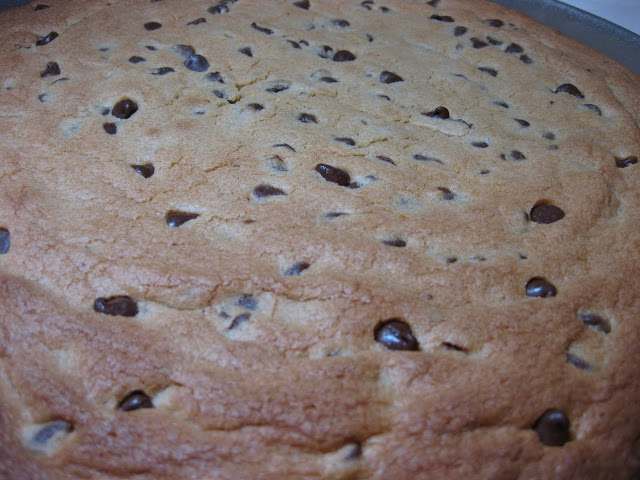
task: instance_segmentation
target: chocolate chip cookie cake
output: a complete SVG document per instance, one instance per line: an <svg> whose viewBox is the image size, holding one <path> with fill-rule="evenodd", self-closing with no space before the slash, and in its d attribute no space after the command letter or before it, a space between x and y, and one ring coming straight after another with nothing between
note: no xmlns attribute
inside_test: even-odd
<svg viewBox="0 0 640 480"><path fill-rule="evenodd" d="M294 479L639 480L640 465L640 77L610 59L518 13L485 0L40 0L0 14L0 477L4 480L111 479L285 480Z"/></svg>

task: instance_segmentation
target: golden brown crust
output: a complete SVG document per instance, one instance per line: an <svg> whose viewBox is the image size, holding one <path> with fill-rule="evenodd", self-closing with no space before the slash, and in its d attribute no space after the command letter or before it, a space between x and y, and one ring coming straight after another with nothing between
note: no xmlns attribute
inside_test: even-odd
<svg viewBox="0 0 640 480"><path fill-rule="evenodd" d="M353 2L311 0L308 10L284 1L241 0L222 5L230 11L210 14L208 1L52 1L42 10L32 5L0 15L0 251L0 341L0 478L263 479L628 479L640 466L639 320L640 316L640 164L640 78L622 66L520 14L481 0ZM209 61L206 71L185 67L185 44ZM539 419L552 408L571 421L569 431Z"/></svg>

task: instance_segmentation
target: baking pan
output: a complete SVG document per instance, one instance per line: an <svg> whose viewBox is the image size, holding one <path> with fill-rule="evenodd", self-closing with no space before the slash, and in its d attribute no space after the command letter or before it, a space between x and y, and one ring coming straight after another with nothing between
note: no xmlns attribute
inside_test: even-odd
<svg viewBox="0 0 640 480"><path fill-rule="evenodd" d="M554 0L491 0L502 5L524 13L543 23L559 30L568 36L574 38L616 60L640 75L640 37L620 26L574 7ZM0 11L29 3L30 0L0 0Z"/></svg>

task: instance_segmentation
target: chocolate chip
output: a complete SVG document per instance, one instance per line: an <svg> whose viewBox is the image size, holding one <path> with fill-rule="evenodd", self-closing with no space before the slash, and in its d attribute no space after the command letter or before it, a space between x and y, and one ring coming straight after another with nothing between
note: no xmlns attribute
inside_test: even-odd
<svg viewBox="0 0 640 480"><path fill-rule="evenodd" d="M165 215L165 220L168 226L174 228L179 227L186 223L199 217L199 214L176 211L170 211Z"/></svg>
<svg viewBox="0 0 640 480"><path fill-rule="evenodd" d="M464 347L457 344L450 342L446 341L441 343L441 345L444 349L466 353L468 352L468 349Z"/></svg>
<svg viewBox="0 0 640 480"><path fill-rule="evenodd" d="M319 79L321 82L330 83L337 83L338 81L338 80L332 77L324 76Z"/></svg>
<svg viewBox="0 0 640 480"><path fill-rule="evenodd" d="M118 296L104 297L99 297L94 302L94 311L108 315L118 316L133 317L138 314L138 307L137 302L130 297L125 295L116 295Z"/></svg>
<svg viewBox="0 0 640 480"><path fill-rule="evenodd" d="M295 148L290 145L286 143L279 143L281 144L276 144L272 146L275 148L284 148L294 152L296 152Z"/></svg>
<svg viewBox="0 0 640 480"><path fill-rule="evenodd" d="M610 333L611 329L610 322L606 319L599 315L594 313L578 313L579 319L583 321L584 324L597 330L605 334Z"/></svg>
<svg viewBox="0 0 640 480"><path fill-rule="evenodd" d="M407 323L397 318L392 318L382 322L374 329L374 339L390 350L396 350L415 351L419 350L419 343L412 333L411 328Z"/></svg>
<svg viewBox="0 0 640 480"><path fill-rule="evenodd" d="M434 20L440 21L442 22L449 23L454 22L454 19L450 16L441 16L437 14L433 14L430 18Z"/></svg>
<svg viewBox="0 0 640 480"><path fill-rule="evenodd" d="M456 199L455 198L455 194L448 189L444 187L438 187L438 190L442 192L442 197L443 199L448 201Z"/></svg>
<svg viewBox="0 0 640 480"><path fill-rule="evenodd" d="M230 330L234 329L238 327L243 323L249 320L252 314L248 313L244 313L235 317L232 322L228 329Z"/></svg>
<svg viewBox="0 0 640 480"><path fill-rule="evenodd" d="M382 6L378 9L383 13L389 13L391 11L390 8L389 8L385 6Z"/></svg>
<svg viewBox="0 0 640 480"><path fill-rule="evenodd" d="M530 219L534 222L540 224L548 224L556 222L560 220L565 217L565 212L560 208L552 204L540 203L532 208L529 215Z"/></svg>
<svg viewBox="0 0 640 480"><path fill-rule="evenodd" d="M523 63L528 64L532 64L533 62L533 61L529 56L525 55L521 55L519 58Z"/></svg>
<svg viewBox="0 0 640 480"><path fill-rule="evenodd" d="M479 141L475 142L473 142L470 144L474 147L479 148L486 148L489 146L488 143L487 143L483 141Z"/></svg>
<svg viewBox="0 0 640 480"><path fill-rule="evenodd" d="M419 161L428 162L433 162L441 164L443 164L444 163L440 160L436 158L427 156L420 154L416 154L411 157L415 160Z"/></svg>
<svg viewBox="0 0 640 480"><path fill-rule="evenodd" d="M240 306L249 310L253 311L257 309L258 303L257 299L253 295L249 294L241 294L236 300L236 305Z"/></svg>
<svg viewBox="0 0 640 480"><path fill-rule="evenodd" d="M510 153L511 158L515 160L525 160L526 158L526 156L521 152L517 150L512 150Z"/></svg>
<svg viewBox="0 0 640 480"><path fill-rule="evenodd" d="M434 8L437 7L440 2L440 0L431 0L426 3Z"/></svg>
<svg viewBox="0 0 640 480"><path fill-rule="evenodd" d="M355 460L361 457L363 452L362 446L360 442L356 440L352 440L348 442L353 445L352 446L349 453L349 454L344 457L344 459L348 461Z"/></svg>
<svg viewBox="0 0 640 480"><path fill-rule="evenodd" d="M271 185L265 184L260 184L253 189L253 194L255 197L260 199L272 196L282 196L287 194L284 191L278 188Z"/></svg>
<svg viewBox="0 0 640 480"><path fill-rule="evenodd" d="M571 353L567 352L566 355L567 361L571 364L583 370L587 371L592 369L592 367L589 363L582 359Z"/></svg>
<svg viewBox="0 0 640 480"><path fill-rule="evenodd" d="M303 123L318 123L317 117L315 115L308 113L302 113L298 116L298 120Z"/></svg>
<svg viewBox="0 0 640 480"><path fill-rule="evenodd" d="M310 4L309 0L301 0L293 2L293 5L297 7L305 10L309 10L310 6Z"/></svg>
<svg viewBox="0 0 640 480"><path fill-rule="evenodd" d="M0 254L6 254L9 252L10 248L10 233L8 229L4 228L0 228Z"/></svg>
<svg viewBox="0 0 640 480"><path fill-rule="evenodd" d="M46 45L56 39L59 35L57 32L53 31L44 37L38 39L35 44L37 47Z"/></svg>
<svg viewBox="0 0 640 480"><path fill-rule="evenodd" d="M42 425L38 430L33 437L33 441L36 443L42 444L46 443L54 437L59 433L69 433L73 432L74 428L72 424L66 421L62 420L53 420Z"/></svg>
<svg viewBox="0 0 640 480"><path fill-rule="evenodd" d="M351 146L355 146L356 144L355 140L349 137L336 137L338 138L334 138L334 140L345 144Z"/></svg>
<svg viewBox="0 0 640 480"><path fill-rule="evenodd" d="M191 56L195 54L195 48L189 45L174 45L171 49L172 52L184 58L186 58Z"/></svg>
<svg viewBox="0 0 640 480"><path fill-rule="evenodd" d="M372 10L371 5L375 4L373 0L365 0L360 3L360 4L362 7L367 9L368 10Z"/></svg>
<svg viewBox="0 0 640 480"><path fill-rule="evenodd" d="M337 26L341 28L346 28L350 26L350 24L347 20L343 19L335 19L331 21L332 25Z"/></svg>
<svg viewBox="0 0 640 480"><path fill-rule="evenodd" d="M527 282L525 290L528 297L533 297L548 298L556 296L557 290L555 286L543 278L537 277L531 279Z"/></svg>
<svg viewBox="0 0 640 480"><path fill-rule="evenodd" d="M406 241L402 239L398 238L393 239L383 240L382 243L383 244L387 246L395 247L400 248L406 247Z"/></svg>
<svg viewBox="0 0 640 480"><path fill-rule="evenodd" d="M211 72L205 76L205 79L211 82L225 83L220 72Z"/></svg>
<svg viewBox="0 0 640 480"><path fill-rule="evenodd" d="M380 75L380 82L385 84L389 84L404 81L402 77L401 77L395 73L388 71L383 71Z"/></svg>
<svg viewBox="0 0 640 480"><path fill-rule="evenodd" d="M463 26L456 26L454 29L454 36L458 37L463 35L468 31L467 27Z"/></svg>
<svg viewBox="0 0 640 480"><path fill-rule="evenodd" d="M239 49L239 52L249 57L253 57L253 55L252 51L250 47L244 47Z"/></svg>
<svg viewBox="0 0 640 480"><path fill-rule="evenodd" d="M254 22L251 25L251 27L260 32L265 34L269 35L273 34L273 30L270 29L265 27L261 27Z"/></svg>
<svg viewBox="0 0 640 480"><path fill-rule="evenodd" d="M593 104L583 104L583 106L593 111L595 111L600 117L602 114L601 109L597 106Z"/></svg>
<svg viewBox="0 0 640 480"><path fill-rule="evenodd" d="M584 96L579 89L575 86L567 83L568 84L563 84L558 87L555 91L554 93L567 93L576 97L580 99L584 99Z"/></svg>
<svg viewBox="0 0 640 480"><path fill-rule="evenodd" d="M47 101L48 95L45 93L38 95L38 98L41 103L45 103Z"/></svg>
<svg viewBox="0 0 640 480"><path fill-rule="evenodd" d="M505 53L514 54L519 54L523 52L523 49L519 44L515 43L510 43L505 50Z"/></svg>
<svg viewBox="0 0 640 480"><path fill-rule="evenodd" d="M221 99L225 98L225 94L223 91L219 90L213 90L212 93L217 97Z"/></svg>
<svg viewBox="0 0 640 480"><path fill-rule="evenodd" d="M287 39L287 42L291 44L293 48L297 49L301 49L302 48L298 42L291 40Z"/></svg>
<svg viewBox="0 0 640 480"><path fill-rule="evenodd" d="M144 24L144 26L145 30L149 31L153 31L158 29L162 27L162 26L163 25L158 22L148 22Z"/></svg>
<svg viewBox="0 0 640 480"><path fill-rule="evenodd" d="M619 168L625 168L638 163L638 159L634 155L634 157L619 158L617 157L615 158L616 166Z"/></svg>
<svg viewBox="0 0 640 480"><path fill-rule="evenodd" d="M34 11L38 11L43 10L51 7L48 6L50 5L43 4L39 4L34 7Z"/></svg>
<svg viewBox="0 0 640 480"><path fill-rule="evenodd" d="M219 14L225 14L229 12L229 9L227 5L221 4L216 6L212 6L207 9L207 12L214 15Z"/></svg>
<svg viewBox="0 0 640 480"><path fill-rule="evenodd" d="M144 391L140 390L134 390L124 397L120 402L117 407L118 410L125 412L141 409L154 408L154 406L151 397L147 395Z"/></svg>
<svg viewBox="0 0 640 480"><path fill-rule="evenodd" d="M350 175L345 170L325 164L320 164L316 165L315 169L326 181L330 182L335 183L341 186L348 186L350 183Z"/></svg>
<svg viewBox="0 0 640 480"><path fill-rule="evenodd" d="M154 46L152 45L148 45L144 47L151 51L155 51L158 49Z"/></svg>
<svg viewBox="0 0 640 480"><path fill-rule="evenodd" d="M158 76L163 76L170 73L171 73L176 71L171 67L161 67L151 71L152 76L153 75Z"/></svg>
<svg viewBox="0 0 640 480"><path fill-rule="evenodd" d="M503 42L499 40L489 36L486 37L489 44L496 46L502 45L503 43Z"/></svg>
<svg viewBox="0 0 640 480"><path fill-rule="evenodd" d="M547 446L562 446L570 441L570 422L566 414L557 409L547 409L534 423L533 427L542 443Z"/></svg>
<svg viewBox="0 0 640 480"><path fill-rule="evenodd" d="M498 19L487 19L489 20L485 20L483 23L496 28L501 28L503 25L504 27L504 22L502 20Z"/></svg>
<svg viewBox="0 0 640 480"><path fill-rule="evenodd" d="M356 57L352 52L345 50L340 50L335 53L333 57L333 61L338 62L347 62L352 61L356 59Z"/></svg>
<svg viewBox="0 0 640 480"><path fill-rule="evenodd" d="M425 112L422 113L423 115L434 118L446 119L450 119L450 114L447 108L440 106L434 110L430 112L425 113Z"/></svg>
<svg viewBox="0 0 640 480"><path fill-rule="evenodd" d="M382 98L388 101L390 101L391 100L389 96L380 94L380 95L377 96L380 98Z"/></svg>
<svg viewBox="0 0 640 480"><path fill-rule="evenodd" d="M472 44L472 47L476 49L480 49L488 46L489 44L486 42L475 37L472 37L470 40Z"/></svg>
<svg viewBox="0 0 640 480"><path fill-rule="evenodd" d="M111 122L107 122L103 123L103 128L105 132L111 135L113 135L117 134L117 127L115 123Z"/></svg>
<svg viewBox="0 0 640 480"><path fill-rule="evenodd" d="M289 85L283 82L277 82L270 87L266 89L267 92L272 93L278 93L286 90L289 89Z"/></svg>
<svg viewBox="0 0 640 480"><path fill-rule="evenodd" d="M339 217L347 214L343 212L330 212L326 214L325 213L325 218L331 219Z"/></svg>
<svg viewBox="0 0 640 480"><path fill-rule="evenodd" d="M310 267L310 263L302 261L304 262L299 262L287 268L283 273L284 276L295 276L299 275Z"/></svg>
<svg viewBox="0 0 640 480"><path fill-rule="evenodd" d="M525 128L530 126L530 124L528 121L521 119L514 118L515 121L523 127Z"/></svg>
<svg viewBox="0 0 640 480"><path fill-rule="evenodd" d="M392 165L396 165L396 164L390 157L381 155L377 155L376 158L379 160L392 164Z"/></svg>
<svg viewBox="0 0 640 480"><path fill-rule="evenodd" d="M488 74L494 77L497 77L498 72L495 69L486 67L479 67L478 69L483 72Z"/></svg>
<svg viewBox="0 0 640 480"><path fill-rule="evenodd" d="M203 56L198 54L193 54L195 55L191 55L185 60L184 65L189 70L197 72L205 72L209 67L209 63L207 59Z"/></svg>
<svg viewBox="0 0 640 480"><path fill-rule="evenodd" d="M509 108L509 106L506 102L502 101L494 101L493 104L507 109Z"/></svg>
<svg viewBox="0 0 640 480"><path fill-rule="evenodd" d="M318 54L319 57L327 59L330 58L332 53L333 53L333 48L327 45L324 45L319 49Z"/></svg>
<svg viewBox="0 0 640 480"><path fill-rule="evenodd" d="M543 133L542 138L549 140L555 140L556 138L555 134L551 132L548 132L544 134Z"/></svg>
<svg viewBox="0 0 640 480"><path fill-rule="evenodd" d="M192 26L201 24L202 23L206 23L206 19L202 17L201 17L187 23L188 26Z"/></svg>
<svg viewBox="0 0 640 480"><path fill-rule="evenodd" d="M130 63L135 64L145 62L146 60L145 58L138 56L131 56L128 60Z"/></svg>
<svg viewBox="0 0 640 480"><path fill-rule="evenodd" d="M45 77L54 76L60 75L61 71L59 66L58 63L54 62L48 62L45 68L40 74L41 77Z"/></svg>
<svg viewBox="0 0 640 480"><path fill-rule="evenodd" d="M112 109L112 115L117 118L124 119L129 119L132 115L136 113L138 109L138 105L132 100L128 98L124 98L116 103Z"/></svg>
<svg viewBox="0 0 640 480"><path fill-rule="evenodd" d="M151 164L142 164L138 165L131 165L131 166L133 170L144 178L150 178L148 177L154 176L153 175L155 171L155 167Z"/></svg>

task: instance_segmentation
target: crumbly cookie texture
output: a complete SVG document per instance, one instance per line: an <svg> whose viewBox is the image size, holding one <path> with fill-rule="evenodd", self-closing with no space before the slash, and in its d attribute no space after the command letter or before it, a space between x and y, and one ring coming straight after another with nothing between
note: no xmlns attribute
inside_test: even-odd
<svg viewBox="0 0 640 480"><path fill-rule="evenodd" d="M0 17L0 479L469 479L638 480L640 473L640 128L640 79L624 67L522 15L483 0L314 0L258 1L39 0Z"/></svg>

